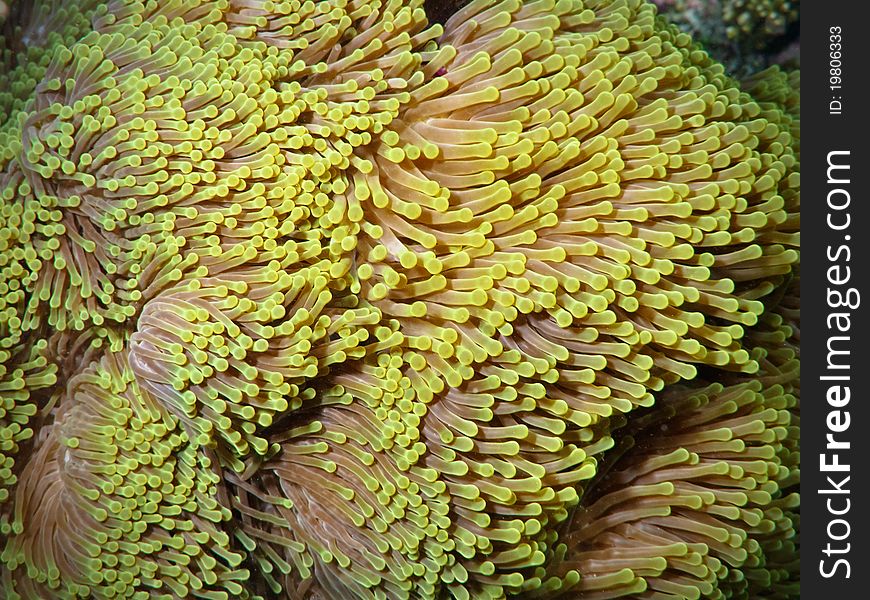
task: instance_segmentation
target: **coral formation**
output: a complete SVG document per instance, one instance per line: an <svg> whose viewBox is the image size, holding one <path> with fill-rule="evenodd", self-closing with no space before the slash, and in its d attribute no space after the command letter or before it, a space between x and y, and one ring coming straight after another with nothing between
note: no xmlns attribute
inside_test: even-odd
<svg viewBox="0 0 870 600"><path fill-rule="evenodd" d="M799 24L800 4L798 0L654 0L664 18L692 35L718 60L725 64L730 73L744 76L762 70L771 65L778 64L799 63Z"/></svg>
<svg viewBox="0 0 870 600"><path fill-rule="evenodd" d="M796 78L774 69L739 84L644 0L474 0L440 25L430 25L422 0L82 0L12 3L0 48L0 588L6 598L504 598L510 596L604 598L794 598L798 403L795 288L799 241L799 161Z"/></svg>
<svg viewBox="0 0 870 600"><path fill-rule="evenodd" d="M691 23L694 27L715 27L721 24L728 38L737 41L742 44L763 45L772 37L782 35L790 24L798 20L800 3L794 0L728 0L705 2L694 0L658 0L657 3L665 10L669 17L681 19Z"/></svg>
<svg viewBox="0 0 870 600"><path fill-rule="evenodd" d="M768 36L781 35L789 24L797 20L799 15L799 2L788 0L734 0L723 5L723 18L728 27L728 36L735 39L741 35L750 35L759 31Z"/></svg>

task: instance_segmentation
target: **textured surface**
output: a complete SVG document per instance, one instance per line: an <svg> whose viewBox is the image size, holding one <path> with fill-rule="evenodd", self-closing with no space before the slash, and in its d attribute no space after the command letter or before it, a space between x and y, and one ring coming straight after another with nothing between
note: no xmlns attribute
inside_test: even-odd
<svg viewBox="0 0 870 600"><path fill-rule="evenodd" d="M773 64L799 65L800 43L800 0L653 0L663 16L693 36L714 57L723 63L732 75L745 76L759 71Z"/></svg>
<svg viewBox="0 0 870 600"><path fill-rule="evenodd" d="M0 125L0 588L7 598L502 598L506 596L606 598L796 598L793 544L798 470L795 278L799 240L798 76L766 71L740 86L686 36L656 20L654 6L640 0L474 1L441 25L429 26L422 2L215 0L60 2L12 3L2 43Z"/></svg>

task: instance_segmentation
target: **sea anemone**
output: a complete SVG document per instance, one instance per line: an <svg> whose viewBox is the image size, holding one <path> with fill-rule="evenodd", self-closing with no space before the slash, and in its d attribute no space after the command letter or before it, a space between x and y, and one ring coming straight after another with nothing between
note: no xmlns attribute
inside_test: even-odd
<svg viewBox="0 0 870 600"><path fill-rule="evenodd" d="M643 0L475 0L432 26L422 0L108 0L12 2L0 46L0 531L0 588L8 598L504 598L508 596L606 598L761 597L795 598L793 555L798 464L794 283L799 247L799 151L794 78L774 70L740 84Z"/></svg>

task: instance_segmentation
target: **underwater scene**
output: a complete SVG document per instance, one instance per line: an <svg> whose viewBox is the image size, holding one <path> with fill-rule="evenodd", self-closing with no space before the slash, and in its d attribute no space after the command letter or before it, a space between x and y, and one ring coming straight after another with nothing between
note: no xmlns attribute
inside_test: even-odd
<svg viewBox="0 0 870 600"><path fill-rule="evenodd" d="M800 595L800 135L799 2L781 0L5 0L0 1L0 600L402 600L701 600L796 600Z"/></svg>

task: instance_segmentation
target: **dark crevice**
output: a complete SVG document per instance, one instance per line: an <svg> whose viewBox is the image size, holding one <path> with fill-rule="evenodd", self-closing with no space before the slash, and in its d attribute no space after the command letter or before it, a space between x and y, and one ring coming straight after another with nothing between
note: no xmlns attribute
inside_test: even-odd
<svg viewBox="0 0 870 600"><path fill-rule="evenodd" d="M424 0L424 7L430 24L445 24L447 20L461 8L470 3L470 0Z"/></svg>
<svg viewBox="0 0 870 600"><path fill-rule="evenodd" d="M791 44L800 40L800 21L797 20L789 24L784 34L773 39L771 41L766 49L768 53L775 55L787 49Z"/></svg>

